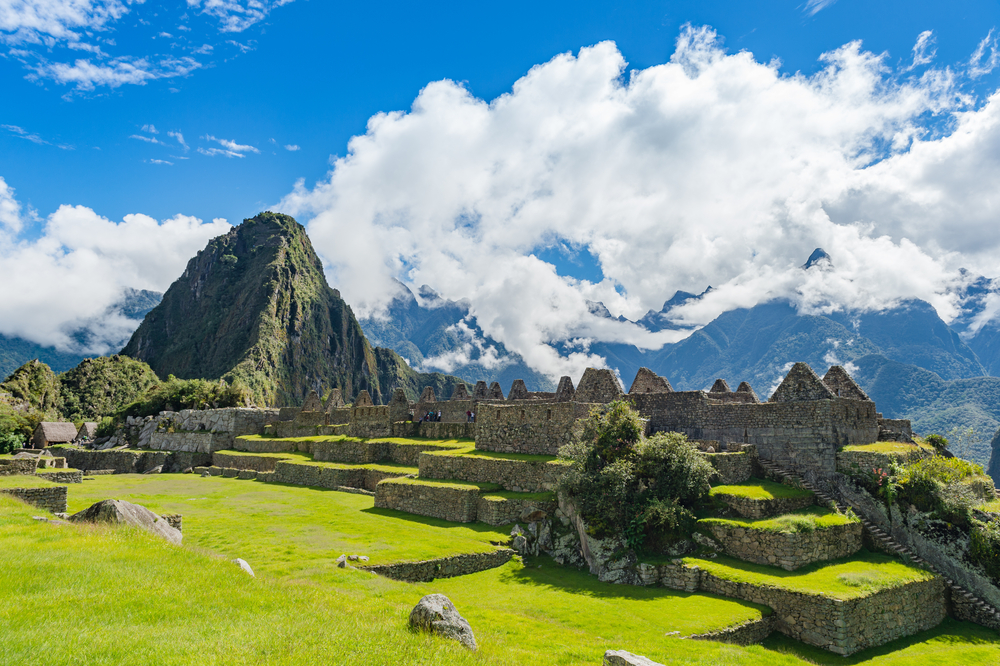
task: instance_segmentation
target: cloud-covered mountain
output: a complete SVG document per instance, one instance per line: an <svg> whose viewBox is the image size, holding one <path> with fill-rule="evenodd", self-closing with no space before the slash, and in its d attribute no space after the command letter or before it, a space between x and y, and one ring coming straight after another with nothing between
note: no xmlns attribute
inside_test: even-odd
<svg viewBox="0 0 1000 666"><path fill-rule="evenodd" d="M61 350L53 346L44 346L20 337L10 337L0 334L0 378L6 378L16 369L29 360L37 359L48 365L55 373L60 373L76 366L85 358L91 357L96 354L79 351L93 346L94 331L103 329L102 320L107 319L118 321L123 319L131 324L125 330L125 335L110 344L109 353L118 351L145 316L152 309L162 300L163 294L155 291L126 288L120 299L88 324L80 327L70 335L74 345L70 350Z"/></svg>

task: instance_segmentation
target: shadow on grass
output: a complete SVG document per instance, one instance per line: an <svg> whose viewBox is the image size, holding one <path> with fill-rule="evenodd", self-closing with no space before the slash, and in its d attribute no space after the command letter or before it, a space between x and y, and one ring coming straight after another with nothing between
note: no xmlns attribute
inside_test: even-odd
<svg viewBox="0 0 1000 666"><path fill-rule="evenodd" d="M538 556L525 559L524 567L510 567L500 575L500 580L506 583L543 588L559 589L588 597L603 599L625 599L637 601L652 601L667 598L686 599L692 597L712 598L759 611L764 615L770 615L772 610L768 607L747 601L703 592L690 593L657 586L642 586L615 584L601 581L584 567L563 566L546 556Z"/></svg>
<svg viewBox="0 0 1000 666"><path fill-rule="evenodd" d="M897 652L918 644L927 643L941 644L942 648L983 645L1000 645L1000 638L993 630L970 623L947 618L941 624L934 628L911 636L894 640L881 646L867 649L847 657L840 656L817 647L807 645L775 632L760 645L765 648L780 653L794 656L811 663L820 665L847 666L861 663ZM924 663L954 663L948 660Z"/></svg>
<svg viewBox="0 0 1000 666"><path fill-rule="evenodd" d="M401 511L390 509L372 507L360 510L361 512L440 528L460 528L480 533L496 533L499 538L506 538L514 525L493 526L480 522L462 523L408 513Z"/></svg>

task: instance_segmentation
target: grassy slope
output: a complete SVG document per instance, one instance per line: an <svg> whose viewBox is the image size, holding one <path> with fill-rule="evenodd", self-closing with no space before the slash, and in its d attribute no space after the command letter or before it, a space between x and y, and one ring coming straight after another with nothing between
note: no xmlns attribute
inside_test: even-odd
<svg viewBox="0 0 1000 666"><path fill-rule="evenodd" d="M139 533L95 527L56 526L31 520L38 510L0 496L0 633L0 664L37 663L40 653L48 664L304 664L321 663L502 665L525 664L597 664L605 649L628 649L668 664L786 665L811 662L832 664L995 663L1000 659L1000 641L992 631L948 620L937 629L844 659L777 636L761 647L746 648L672 639L665 633L710 631L760 615L754 605L705 595L605 584L580 571L555 566L547 559L533 559L527 567L516 560L501 568L469 576L414 586L332 566L318 537L345 544L345 539L377 540L389 524L373 525L368 517L381 514L351 504L358 496L313 491L225 479L117 476L70 487L71 508L78 509L92 499L113 496L140 500L159 510L184 509L186 546L177 549ZM447 593L474 628L481 650L473 655L449 642L406 630L406 615L422 594ZM422 524L426 541L467 528L401 515L391 516L394 531L409 522L412 529L393 540L415 539ZM250 560L259 578L250 579L226 560L238 555ZM302 528L323 516L334 519L308 538ZM245 518L249 506L256 515Z"/></svg>
<svg viewBox="0 0 1000 666"><path fill-rule="evenodd" d="M715 559L685 558L686 563L695 564L712 574L727 580L770 586L810 594L820 594L838 599L848 599L860 597L872 592L897 586L906 583L931 579L932 574L918 568L906 565L893 558L873 553L860 553L848 559L817 563L791 572L773 567L749 563L721 555Z"/></svg>
<svg viewBox="0 0 1000 666"><path fill-rule="evenodd" d="M804 517L812 523L816 529L820 529L847 524L853 522L848 518L823 507L813 506L791 514L784 514L778 518L748 519L704 518L699 523L726 525L732 527L765 531L782 532L794 531L789 527L789 519L793 520L800 517Z"/></svg>
<svg viewBox="0 0 1000 666"><path fill-rule="evenodd" d="M742 497L757 500L767 500L779 498L793 498L811 495L810 491L800 489L766 480L753 479L750 481L739 484L714 486L710 492L710 496L731 496Z"/></svg>

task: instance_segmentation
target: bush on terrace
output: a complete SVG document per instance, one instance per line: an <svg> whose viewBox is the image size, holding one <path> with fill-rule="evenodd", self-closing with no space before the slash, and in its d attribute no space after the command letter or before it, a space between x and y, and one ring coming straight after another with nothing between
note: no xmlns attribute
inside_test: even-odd
<svg viewBox="0 0 1000 666"><path fill-rule="evenodd" d="M659 433L647 439L643 437L643 423L633 408L625 401L615 401L603 409L595 409L586 423L579 443L563 447L559 454L571 463L570 471L564 476L560 486L573 500L593 535L599 538L622 538L629 548L660 552L681 537L690 534L696 524L692 508L708 494L712 468L681 433Z"/></svg>

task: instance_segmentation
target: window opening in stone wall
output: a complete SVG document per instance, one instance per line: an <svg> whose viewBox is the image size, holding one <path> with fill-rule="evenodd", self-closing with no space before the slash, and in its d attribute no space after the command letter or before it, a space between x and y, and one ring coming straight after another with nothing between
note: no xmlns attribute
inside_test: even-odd
<svg viewBox="0 0 1000 666"><path fill-rule="evenodd" d="M523 408L520 413L520 417L522 421L523 420L525 419L525 411Z"/></svg>
<svg viewBox="0 0 1000 666"><path fill-rule="evenodd" d="M551 420L552 414L552 410L550 409L548 410L547 411L547 420Z"/></svg>

